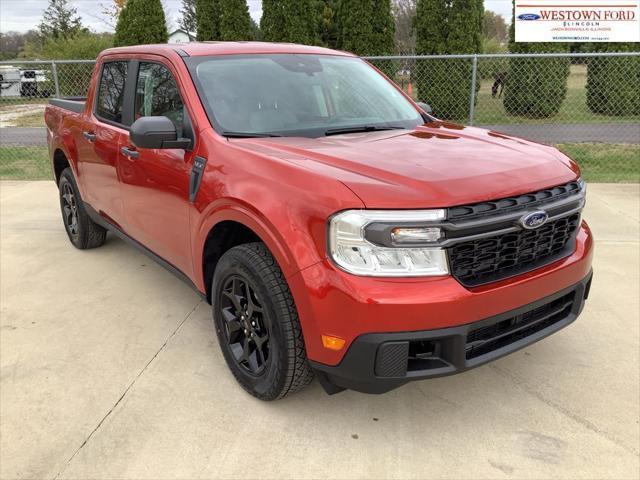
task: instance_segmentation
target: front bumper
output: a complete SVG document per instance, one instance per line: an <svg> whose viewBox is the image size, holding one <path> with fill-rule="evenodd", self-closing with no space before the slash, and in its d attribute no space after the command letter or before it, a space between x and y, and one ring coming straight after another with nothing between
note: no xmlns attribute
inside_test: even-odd
<svg viewBox="0 0 640 480"><path fill-rule="evenodd" d="M310 361L321 383L328 393L335 393L346 388L366 393L383 393L398 387L410 381L455 374L481 365L529 345L563 328L574 321L581 311L590 289L592 273L590 273L577 284L519 308L471 323L449 328L406 332L372 333L361 335L354 340L340 363L335 366Z"/></svg>

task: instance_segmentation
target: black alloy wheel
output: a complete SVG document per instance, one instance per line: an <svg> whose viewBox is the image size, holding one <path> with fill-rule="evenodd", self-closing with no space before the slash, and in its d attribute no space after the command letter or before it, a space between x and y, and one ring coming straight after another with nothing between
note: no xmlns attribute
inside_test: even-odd
<svg viewBox="0 0 640 480"><path fill-rule="evenodd" d="M282 398L303 388L311 382L313 373L307 360L302 330L295 305L287 282L277 262L263 243L255 242L236 246L225 252L217 262L211 284L211 294L213 319L222 353L231 372L240 385L252 395L262 400L273 400Z"/></svg>
<svg viewBox="0 0 640 480"><path fill-rule="evenodd" d="M62 217L65 230L72 244L79 249L88 249L98 247L104 244L106 239L106 229L97 224L89 217L79 191L71 168L65 168L60 174L58 186L59 190L59 198Z"/></svg>
<svg viewBox="0 0 640 480"><path fill-rule="evenodd" d="M70 236L77 238L79 233L78 220L78 207L76 199L70 183L63 183L61 190L61 198L63 213L63 217L67 231L68 231Z"/></svg>
<svg viewBox="0 0 640 480"><path fill-rule="evenodd" d="M231 275L224 283L221 297L218 307L225 326L224 333L227 344L237 364L245 371L254 376L260 376L267 367L269 361L270 347L270 321L256 293L255 288L248 279L240 275Z"/></svg>

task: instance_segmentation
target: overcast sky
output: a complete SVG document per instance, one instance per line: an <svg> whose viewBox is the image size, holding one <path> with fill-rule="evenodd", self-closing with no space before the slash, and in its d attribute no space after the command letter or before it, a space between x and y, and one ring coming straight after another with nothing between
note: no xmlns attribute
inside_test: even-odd
<svg viewBox="0 0 640 480"><path fill-rule="evenodd" d="M0 0L0 32L6 32L11 30L20 31L25 31L36 27L40 22L43 12L48 4L48 0ZM107 31L112 29L100 19L101 4L110 5L110 0L70 0L82 18L83 24L95 31ZM170 29L176 28L180 16L181 0L163 0L165 11ZM484 0L485 8L501 14L506 20L510 22L511 8L511 0ZM251 16L258 22L262 13L261 6L261 0L248 0Z"/></svg>

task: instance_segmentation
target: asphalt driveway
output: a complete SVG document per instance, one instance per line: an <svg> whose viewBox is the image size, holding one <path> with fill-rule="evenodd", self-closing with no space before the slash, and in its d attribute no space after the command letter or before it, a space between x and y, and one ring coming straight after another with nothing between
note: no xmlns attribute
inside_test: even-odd
<svg viewBox="0 0 640 480"><path fill-rule="evenodd" d="M309 389L280 402L262 403L237 387L218 349L208 307L187 286L112 235L103 248L81 252L70 246L62 227L53 182L0 182L0 449L0 478L27 478L383 478L638 478L639 465L640 185L589 185L586 216L596 235L595 275L590 298L580 319L556 335L494 363L456 376L411 384L380 397L349 392L327 397L316 380Z"/></svg>
<svg viewBox="0 0 640 480"><path fill-rule="evenodd" d="M640 123L591 123L557 124L549 124L512 124L490 125L478 125L479 127L540 142L553 144L560 143L580 143L584 142L616 144L640 144ZM42 127L9 127L0 129L0 145L46 146L46 129Z"/></svg>

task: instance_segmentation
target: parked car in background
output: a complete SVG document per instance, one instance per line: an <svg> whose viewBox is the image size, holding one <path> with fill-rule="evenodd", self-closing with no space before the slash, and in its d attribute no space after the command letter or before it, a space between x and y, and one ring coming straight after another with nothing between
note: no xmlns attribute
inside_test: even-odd
<svg viewBox="0 0 640 480"><path fill-rule="evenodd" d="M99 56L87 99L52 99L45 113L49 146L65 229L73 245L83 250L103 245L108 230L139 248L188 283L210 303L220 347L233 375L248 392L263 400L279 399L307 385L315 374L329 394L347 388L370 393L386 392L410 381L453 374L487 363L554 333L574 321L582 309L591 284L592 236L581 216L586 190L576 163L554 148L486 130L439 121L363 60L349 54L321 48L283 44L242 42L136 46L106 50Z"/></svg>

